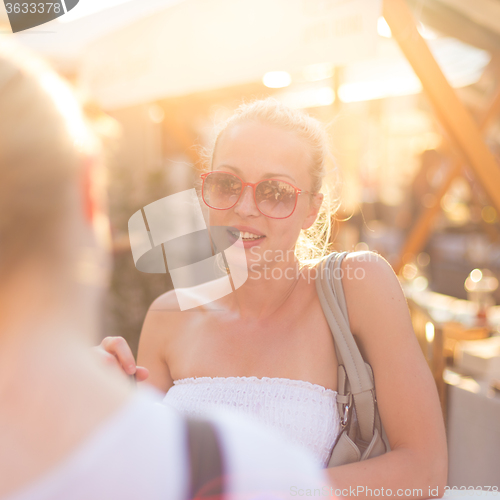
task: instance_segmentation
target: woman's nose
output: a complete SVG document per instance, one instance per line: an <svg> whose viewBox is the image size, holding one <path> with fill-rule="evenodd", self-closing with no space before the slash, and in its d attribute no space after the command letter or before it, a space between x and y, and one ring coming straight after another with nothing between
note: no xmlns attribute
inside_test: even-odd
<svg viewBox="0 0 500 500"><path fill-rule="evenodd" d="M243 216L260 215L260 213L255 203L252 186L245 186L242 193L240 198L234 208L234 212L243 217Z"/></svg>

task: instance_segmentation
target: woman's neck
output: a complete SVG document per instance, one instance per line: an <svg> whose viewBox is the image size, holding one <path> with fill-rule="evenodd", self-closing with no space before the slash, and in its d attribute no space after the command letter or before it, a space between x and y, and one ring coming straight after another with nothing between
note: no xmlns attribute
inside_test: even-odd
<svg viewBox="0 0 500 500"><path fill-rule="evenodd" d="M298 259L294 258L283 262L274 261L256 265L249 264L248 277L244 284L235 291L229 298L232 309L238 312L241 318L264 319L277 312L287 301L303 280L303 276L299 269Z"/></svg>

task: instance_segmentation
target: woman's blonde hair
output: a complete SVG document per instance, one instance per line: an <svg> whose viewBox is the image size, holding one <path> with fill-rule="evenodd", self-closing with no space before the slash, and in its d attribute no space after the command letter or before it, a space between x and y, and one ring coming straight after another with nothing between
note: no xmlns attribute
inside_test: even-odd
<svg viewBox="0 0 500 500"><path fill-rule="evenodd" d="M218 143L222 135L231 127L244 122L254 121L272 125L284 130L292 132L305 141L310 149L311 164L309 170L312 180L312 192L316 193L321 192L325 196L316 221L309 229L301 231L295 247L295 254L300 263L300 267L313 264L330 252L332 229L332 219L339 207L339 199L334 194L334 189L323 181L328 174L339 174L333 163L333 157L330 151L328 135L326 128L320 121L301 111L287 106L273 97L241 104L232 115L217 127L216 133L211 145L200 152L203 160L203 170L208 171L212 169L213 157Z"/></svg>

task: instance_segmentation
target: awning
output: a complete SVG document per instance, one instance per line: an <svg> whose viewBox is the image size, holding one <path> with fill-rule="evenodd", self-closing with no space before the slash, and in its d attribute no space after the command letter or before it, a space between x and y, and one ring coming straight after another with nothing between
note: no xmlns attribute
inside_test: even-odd
<svg viewBox="0 0 500 500"><path fill-rule="evenodd" d="M377 20L381 14L381 0L186 0L185 1L134 23L102 38L89 46L82 60L81 81L107 110L164 98L261 80L267 71L295 71L311 64L328 63L339 65L369 57L374 54L377 43Z"/></svg>

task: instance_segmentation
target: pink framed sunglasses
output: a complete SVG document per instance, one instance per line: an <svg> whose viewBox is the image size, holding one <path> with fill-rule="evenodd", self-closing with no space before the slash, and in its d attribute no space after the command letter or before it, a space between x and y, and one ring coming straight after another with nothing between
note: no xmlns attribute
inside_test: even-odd
<svg viewBox="0 0 500 500"><path fill-rule="evenodd" d="M212 209L221 210L226 210L235 206L241 197L244 189L248 186L252 187L255 203L260 213L270 218L281 219L290 217L296 208L298 196L302 194L314 194L308 191L302 190L290 183L279 179L267 179L254 183L247 183L234 173L222 171L213 171L201 174L202 181L202 197L205 204Z"/></svg>

